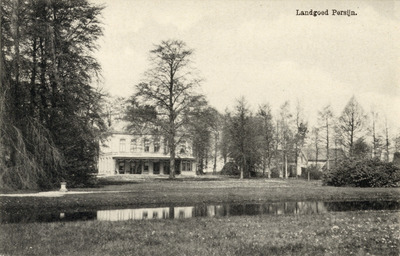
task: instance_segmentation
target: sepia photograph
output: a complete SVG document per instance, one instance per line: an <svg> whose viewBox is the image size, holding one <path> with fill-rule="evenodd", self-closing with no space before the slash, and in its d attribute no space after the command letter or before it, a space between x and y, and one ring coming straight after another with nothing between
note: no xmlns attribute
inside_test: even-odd
<svg viewBox="0 0 400 256"><path fill-rule="evenodd" d="M319 255L400 255L400 1L392 0L345 1L282 0L1 0L0 151L0 255Z"/></svg>

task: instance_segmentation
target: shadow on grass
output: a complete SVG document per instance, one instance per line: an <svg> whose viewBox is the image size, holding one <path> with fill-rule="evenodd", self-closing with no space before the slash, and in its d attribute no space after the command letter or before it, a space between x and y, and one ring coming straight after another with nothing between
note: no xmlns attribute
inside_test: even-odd
<svg viewBox="0 0 400 256"><path fill-rule="evenodd" d="M326 249L322 246L318 246L299 243L291 244L289 244L278 246L265 245L251 244L244 245L235 252L236 255L323 255Z"/></svg>
<svg viewBox="0 0 400 256"><path fill-rule="evenodd" d="M120 185L135 184L139 184L144 182L132 180L113 180L103 179L99 179L97 183L98 184L93 185L93 188L101 188L106 186L115 185Z"/></svg>

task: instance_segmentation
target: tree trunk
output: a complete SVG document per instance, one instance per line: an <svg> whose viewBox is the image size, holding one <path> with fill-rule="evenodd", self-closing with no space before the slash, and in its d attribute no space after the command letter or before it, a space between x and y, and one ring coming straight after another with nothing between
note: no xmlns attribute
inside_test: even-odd
<svg viewBox="0 0 400 256"><path fill-rule="evenodd" d="M169 141L170 159L170 172L169 177L170 179L174 179L175 177L175 150L176 146L175 141L175 134L174 130L172 130L170 135L169 136Z"/></svg>
<svg viewBox="0 0 400 256"><path fill-rule="evenodd" d="M218 133L215 133L215 138L214 153L214 161L213 172L214 176L216 174L217 162L217 155L218 139Z"/></svg>
<svg viewBox="0 0 400 256"><path fill-rule="evenodd" d="M287 163L287 156L285 153L284 157L285 171L285 179L289 178L288 177L288 171L287 168L288 170L287 166L288 168Z"/></svg>
<svg viewBox="0 0 400 256"><path fill-rule="evenodd" d="M326 147L327 151L327 171L331 170L330 169L330 151L329 146L330 148L329 141L329 121L330 120L326 119L326 125L327 133L326 137L327 143Z"/></svg>
<svg viewBox="0 0 400 256"><path fill-rule="evenodd" d="M36 117L36 110L37 106L36 99L36 84L37 64L37 60L36 55L37 47L37 43L36 39L33 39L32 52L32 61L33 59L31 78L31 88L30 92L31 100L30 109L31 115L32 117Z"/></svg>

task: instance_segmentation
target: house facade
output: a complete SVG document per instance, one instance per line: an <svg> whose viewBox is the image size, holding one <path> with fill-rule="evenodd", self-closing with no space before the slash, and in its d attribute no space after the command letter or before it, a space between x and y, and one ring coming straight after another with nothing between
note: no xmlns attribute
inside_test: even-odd
<svg viewBox="0 0 400 256"><path fill-rule="evenodd" d="M287 169L288 177L296 177L301 176L304 171L305 173L306 167L307 169L308 161L307 156L303 150L299 150L298 154L292 153L294 152L289 153L285 158L285 156L282 150L278 149L275 153L272 164L273 168L278 175L281 178L285 176L285 164Z"/></svg>
<svg viewBox="0 0 400 256"><path fill-rule="evenodd" d="M123 125L120 124L113 127L108 137L100 146L100 153L98 163L98 175L116 175L125 174L148 175L169 175L170 171L170 158L169 149L165 139L159 136L155 136L150 134L133 134L126 131ZM189 139L181 139L180 143L177 145L175 155L175 174L186 176L196 176L196 162L193 156L191 143Z"/></svg>
<svg viewBox="0 0 400 256"><path fill-rule="evenodd" d="M318 170L323 170L327 168L328 158L328 156L326 148L319 148L318 151L314 148L306 148L308 149L304 149L304 151L306 155L308 160L308 164L307 167L313 166L317 166ZM342 149L332 148L330 149L329 150L329 164L331 167L335 165L336 161L344 157L344 153Z"/></svg>

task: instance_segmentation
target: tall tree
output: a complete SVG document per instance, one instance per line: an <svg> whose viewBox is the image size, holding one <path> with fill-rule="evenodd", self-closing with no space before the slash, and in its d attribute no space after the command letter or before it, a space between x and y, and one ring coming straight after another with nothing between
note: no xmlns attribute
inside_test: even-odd
<svg viewBox="0 0 400 256"><path fill-rule="evenodd" d="M230 114L227 108L225 111L225 114L221 116L222 122L221 134L220 138L221 136L219 147L220 152L224 162L224 166L227 163L229 151L229 145L230 143L229 138L230 140L229 125Z"/></svg>
<svg viewBox="0 0 400 256"><path fill-rule="evenodd" d="M346 149L349 156L353 156L354 142L358 139L363 138L364 134L365 124L367 118L365 113L363 109L356 100L354 95L349 101L345 107L341 115L338 119L338 131L340 134L344 148Z"/></svg>
<svg viewBox="0 0 400 256"><path fill-rule="evenodd" d="M204 107L194 110L192 116L189 127L193 144L193 152L196 157L198 166L198 170L199 174L204 174L204 169L207 168L208 158L209 152L212 152L213 160L217 157L214 153L217 154L217 146L214 141L215 133L219 131L216 130L219 120L219 114L217 110L209 106L208 107Z"/></svg>
<svg viewBox="0 0 400 256"><path fill-rule="evenodd" d="M380 118L379 117L379 113L373 108L370 113L371 115L371 122L372 122L370 130L372 137L372 157L375 158L381 158L383 142L382 137L379 131L380 131L380 127L379 123Z"/></svg>
<svg viewBox="0 0 400 256"><path fill-rule="evenodd" d="M213 147L213 174L216 174L217 170L218 153L220 148L220 144L223 121L223 117L215 108L212 114L212 118L210 124L211 131L212 135Z"/></svg>
<svg viewBox="0 0 400 256"><path fill-rule="evenodd" d="M124 119L124 117L126 110L126 102L127 100L123 97L114 97L107 95L107 99L104 99L104 101L102 101L103 115L102 115L108 127L110 127L114 124Z"/></svg>
<svg viewBox="0 0 400 256"><path fill-rule="evenodd" d="M294 153L294 133L292 127L293 122L292 117L290 110L290 103L291 102L287 101L281 106L279 114L280 115L279 124L279 137L280 146L282 154L282 161L284 164L284 177L288 179L288 159L290 155Z"/></svg>
<svg viewBox="0 0 400 256"><path fill-rule="evenodd" d="M296 170L296 174L297 176L298 157L301 151L304 146L305 141L308 131L308 125L306 121L304 120L303 115L303 109L301 105L300 101L298 101L296 107L296 120L295 118L296 126L296 131L294 139L295 149L295 158Z"/></svg>
<svg viewBox="0 0 400 256"><path fill-rule="evenodd" d="M319 147L321 140L320 132L320 128L318 127L313 127L312 132L313 138L313 142L315 149L315 165L318 170L319 168L318 164L319 154Z"/></svg>
<svg viewBox="0 0 400 256"><path fill-rule="evenodd" d="M326 152L327 161L326 166L328 171L330 168L330 162L331 158L330 149L331 145L330 144L330 140L332 125L332 120L334 116L331 107L331 105L327 105L322 111L318 112L318 121L322 130L323 130L325 134L325 138Z"/></svg>
<svg viewBox="0 0 400 256"><path fill-rule="evenodd" d="M183 41L175 40L163 41L150 52L150 56L151 68L144 75L144 81L136 86L136 92L130 100L130 104L127 109L126 120L132 124L127 128L133 129L137 129L138 124L147 124L147 128L158 131L167 138L170 155L170 178L175 178L175 150L177 145L183 137L188 136L187 126L191 118L194 109L205 105L204 97L195 91L201 81L196 74L191 61L193 50L188 48Z"/></svg>
<svg viewBox="0 0 400 256"><path fill-rule="evenodd" d="M385 140L385 161L388 162L389 162L390 158L390 145L389 131L389 127L387 117L385 116L384 128Z"/></svg>
<svg viewBox="0 0 400 256"><path fill-rule="evenodd" d="M245 98L243 97L237 101L234 112L228 115L227 127L229 139L228 138L229 146L229 157L235 161L240 170L240 178L243 179L244 175L249 175L251 170L255 170L255 166L259 161L258 139L256 135L255 123L252 114L247 105Z"/></svg>
<svg viewBox="0 0 400 256"><path fill-rule="evenodd" d="M20 187L31 187L35 184L40 187L55 186L61 178L70 181L70 185L84 181L96 168L96 158L98 154L98 143L103 125L99 113L98 101L103 95L90 85L100 70L100 66L91 54L96 50L95 42L102 34L99 17L102 7L90 4L85 0L71 1L63 0L17 1L2 1L2 57L2 73L8 74L2 80L6 104L13 111L6 111L10 126L15 132L3 132L14 141L8 143L9 159L2 167L5 171L1 178L6 179L10 169L19 169L34 165L42 174L30 185L24 185L14 179L13 183ZM42 147L48 148L48 157L43 158L35 153ZM53 164L57 154L63 159L64 167L59 160L57 165ZM23 158L20 152L25 152Z"/></svg>
<svg viewBox="0 0 400 256"><path fill-rule="evenodd" d="M271 178L271 162L275 152L275 130L273 118L271 111L271 108L269 104L264 104L260 106L257 114L260 119L261 123L261 132L260 130L262 140L261 141L261 146L262 164L263 176L265 176L265 171L267 171L268 178Z"/></svg>

